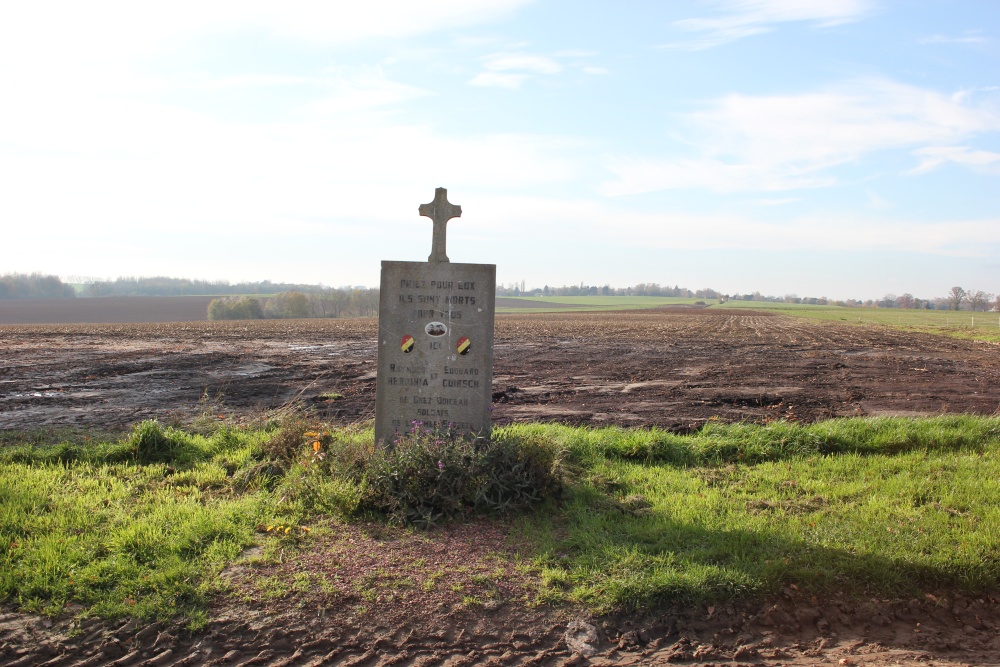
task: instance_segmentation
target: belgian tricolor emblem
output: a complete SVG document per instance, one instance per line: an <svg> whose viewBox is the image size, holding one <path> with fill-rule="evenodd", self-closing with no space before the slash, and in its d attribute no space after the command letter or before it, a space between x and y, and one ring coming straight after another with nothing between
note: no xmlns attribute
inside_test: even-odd
<svg viewBox="0 0 1000 667"><path fill-rule="evenodd" d="M470 351L471 347L471 341L466 337L461 337L458 341L457 346L457 350L458 354L462 355L466 355Z"/></svg>
<svg viewBox="0 0 1000 667"><path fill-rule="evenodd" d="M404 335L401 340L401 349L403 353L410 353L414 346L414 340L413 336L409 335Z"/></svg>

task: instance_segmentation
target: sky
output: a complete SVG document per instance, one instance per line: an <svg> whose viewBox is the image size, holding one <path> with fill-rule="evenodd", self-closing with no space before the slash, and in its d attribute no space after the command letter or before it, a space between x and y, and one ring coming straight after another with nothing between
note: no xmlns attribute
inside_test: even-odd
<svg viewBox="0 0 1000 667"><path fill-rule="evenodd" d="M442 186L464 213L447 224L450 261L496 264L498 281L531 287L652 283L743 293L865 299L909 292L921 298L945 296L953 285L1000 293L1000 2L993 0L625 0L437 0L295 1L0 2L0 271L94 277L148 276L377 286L381 260L425 261L430 252L432 222L416 212Z"/></svg>

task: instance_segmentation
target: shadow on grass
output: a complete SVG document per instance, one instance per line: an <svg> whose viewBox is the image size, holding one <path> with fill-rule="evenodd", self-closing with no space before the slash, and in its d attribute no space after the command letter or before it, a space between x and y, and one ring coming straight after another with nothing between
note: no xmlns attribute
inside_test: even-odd
<svg viewBox="0 0 1000 667"><path fill-rule="evenodd" d="M522 536L534 545L535 562L542 579L541 601L569 600L586 603L602 613L645 607L709 603L760 598L780 592L787 584L796 584L803 594L921 598L927 593L946 591L973 593L993 589L1000 583L1000 562L981 549L940 553L901 548L899 542L881 547L866 534L867 544L855 547L824 543L821 526L799 538L783 533L781 515L775 514L767 528L715 528L692 522L679 522L643 506L641 500L617 500L590 489L578 490L566 510L524 518L519 526ZM904 544L912 536L896 534Z"/></svg>

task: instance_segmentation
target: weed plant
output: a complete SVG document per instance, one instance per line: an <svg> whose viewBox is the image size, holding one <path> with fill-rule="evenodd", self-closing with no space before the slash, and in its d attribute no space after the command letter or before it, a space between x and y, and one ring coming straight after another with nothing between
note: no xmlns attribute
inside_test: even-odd
<svg viewBox="0 0 1000 667"><path fill-rule="evenodd" d="M375 446L372 429L351 428L324 430L307 422L292 422L265 443L265 450L291 464L277 493L284 499L282 512L292 520L304 520L319 513L347 518L363 515L379 515L394 523L425 528L472 515L513 513L558 494L561 488L560 451L529 434L525 437L509 434L490 439L469 439L454 431L431 431L418 422L387 447ZM303 449L301 442L312 443ZM297 451L298 457L286 456Z"/></svg>
<svg viewBox="0 0 1000 667"><path fill-rule="evenodd" d="M376 449L367 460L362 478L365 483L364 507L384 514L397 523L422 527L429 527L458 517L477 514L501 515L520 510L558 494L561 489L559 471L559 452L543 445L536 439L519 437L509 431L490 439L470 439L450 430L432 431L417 420L407 434L401 434L389 447Z"/></svg>

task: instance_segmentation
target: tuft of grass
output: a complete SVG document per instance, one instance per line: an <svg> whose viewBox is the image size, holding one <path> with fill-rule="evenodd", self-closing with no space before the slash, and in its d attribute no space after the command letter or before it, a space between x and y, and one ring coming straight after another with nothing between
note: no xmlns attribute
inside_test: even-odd
<svg viewBox="0 0 1000 667"><path fill-rule="evenodd" d="M136 425L125 441L125 445L138 463L143 464L171 461L187 461L196 453L191 450L190 439L180 431L168 428L166 429L155 420L147 420Z"/></svg>

